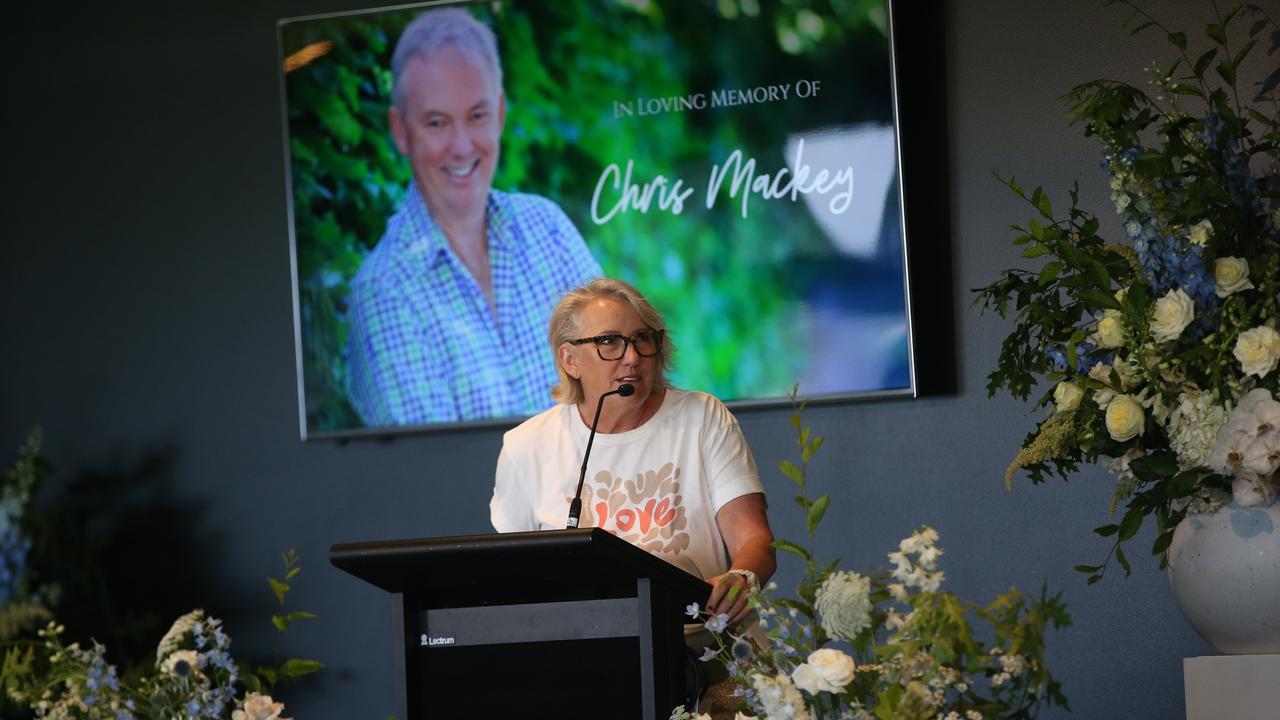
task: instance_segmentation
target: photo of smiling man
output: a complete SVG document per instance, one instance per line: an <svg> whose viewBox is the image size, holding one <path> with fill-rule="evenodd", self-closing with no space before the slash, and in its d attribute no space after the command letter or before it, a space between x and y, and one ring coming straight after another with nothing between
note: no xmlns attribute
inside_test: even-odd
<svg viewBox="0 0 1280 720"><path fill-rule="evenodd" d="M575 226L554 202L535 195L503 192L492 188L507 110L494 32L463 9L450 8L425 12L408 25L398 41L392 60L393 86L389 122L395 145L411 166L413 180L397 212L388 221L384 235L359 268L351 288L348 343L348 396L366 426L410 425L531 415L552 406L549 390L558 382L557 371L544 349L546 326L560 294L602 274Z"/></svg>

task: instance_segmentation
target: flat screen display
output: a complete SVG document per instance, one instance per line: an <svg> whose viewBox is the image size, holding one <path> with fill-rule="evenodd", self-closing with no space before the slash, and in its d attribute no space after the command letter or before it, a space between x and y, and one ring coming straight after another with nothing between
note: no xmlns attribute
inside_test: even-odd
<svg viewBox="0 0 1280 720"><path fill-rule="evenodd" d="M427 4L279 21L302 433L304 438L511 422L551 407L555 370L546 337L549 314L562 293L599 274L632 283L664 314L676 351L673 385L712 393L731 404L776 403L798 382L803 396L819 399L913 394L913 374L889 14L883 0L788 3L769 0L504 0ZM478 23L493 38L490 50L467 21Z"/></svg>

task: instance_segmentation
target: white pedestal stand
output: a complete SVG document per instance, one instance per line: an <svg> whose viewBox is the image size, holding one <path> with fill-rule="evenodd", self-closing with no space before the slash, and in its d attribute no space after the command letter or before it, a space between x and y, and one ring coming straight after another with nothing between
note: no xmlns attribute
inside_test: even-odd
<svg viewBox="0 0 1280 720"><path fill-rule="evenodd" d="M1184 658L1184 675L1186 716L1187 720L1259 720L1265 718L1280 718L1280 654L1265 655L1233 655Z"/></svg>

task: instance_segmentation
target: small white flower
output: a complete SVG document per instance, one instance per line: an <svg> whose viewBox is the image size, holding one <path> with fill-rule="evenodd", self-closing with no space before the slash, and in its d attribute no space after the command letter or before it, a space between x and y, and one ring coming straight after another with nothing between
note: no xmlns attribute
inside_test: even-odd
<svg viewBox="0 0 1280 720"><path fill-rule="evenodd" d="M726 628L730 618L728 614L724 613L720 613L709 619L704 623L706 629L714 633L718 633L723 632Z"/></svg>
<svg viewBox="0 0 1280 720"><path fill-rule="evenodd" d="M1235 257L1224 257L1216 259L1214 268L1215 288L1215 294L1220 298L1225 298L1233 293L1253 288L1254 286L1249 278L1249 270L1247 260Z"/></svg>
<svg viewBox="0 0 1280 720"><path fill-rule="evenodd" d="M1021 655L1017 654L1000 655L1000 662L1003 670L1013 676L1021 674L1025 668L1025 660Z"/></svg>
<svg viewBox="0 0 1280 720"><path fill-rule="evenodd" d="M752 676L752 686L756 691L763 707L765 716L770 719L811 720L811 715L804 701L803 697L787 675L781 674L772 677L757 673Z"/></svg>
<svg viewBox="0 0 1280 720"><path fill-rule="evenodd" d="M1145 415L1142 406L1133 396L1126 394L1121 394L1114 397L1106 408L1105 419L1106 428L1111 437L1118 442L1124 442L1143 434L1145 423Z"/></svg>
<svg viewBox="0 0 1280 720"><path fill-rule="evenodd" d="M908 538L903 539L900 543L900 550L907 553L919 553L932 546L939 538L938 533L927 525L921 529L916 531Z"/></svg>
<svg viewBox="0 0 1280 720"><path fill-rule="evenodd" d="M1105 409L1117 393L1114 389L1110 389L1112 383L1111 376L1112 366L1098 361L1089 371L1089 377L1106 386L1106 388L1094 390L1093 399L1099 408Z"/></svg>
<svg viewBox="0 0 1280 720"><path fill-rule="evenodd" d="M890 583L887 588L891 596L894 599L900 602L907 602L909 596L905 585L901 583Z"/></svg>
<svg viewBox="0 0 1280 720"><path fill-rule="evenodd" d="M1192 226L1189 232L1189 241L1197 245L1205 246L1213 233L1213 227L1210 220L1204 219Z"/></svg>
<svg viewBox="0 0 1280 720"><path fill-rule="evenodd" d="M685 614L692 618L698 617L700 609L698 602L694 602L685 607Z"/></svg>
<svg viewBox="0 0 1280 720"><path fill-rule="evenodd" d="M1150 326L1153 335L1158 341L1165 342L1177 339L1194 318L1194 304L1192 300L1182 289L1178 288L1170 291L1163 297L1156 301Z"/></svg>
<svg viewBox="0 0 1280 720"><path fill-rule="evenodd" d="M1274 370L1280 357L1280 333L1268 326L1264 325L1242 332L1238 338L1233 353L1239 362L1245 375L1255 375L1260 378Z"/></svg>

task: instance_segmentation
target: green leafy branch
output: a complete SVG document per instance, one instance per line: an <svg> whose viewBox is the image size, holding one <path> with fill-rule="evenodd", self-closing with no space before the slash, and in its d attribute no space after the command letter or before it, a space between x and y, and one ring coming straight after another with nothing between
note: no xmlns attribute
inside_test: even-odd
<svg viewBox="0 0 1280 720"><path fill-rule="evenodd" d="M813 621L816 617L814 606L817 589L835 567L838 560L820 567L814 559L814 535L829 505L830 497L824 494L816 499L810 499L807 484L807 471L810 460L824 442L824 437L812 435L811 428L802 425L802 414L808 402L798 399L798 384L794 384L789 396L794 411L789 421L796 432L796 443L800 453L800 465L787 460L778 461L780 471L798 486L800 493L793 500L805 511L806 523L806 543L803 547L788 540L776 539L772 544L775 548L800 557L805 563L805 574L797 588L798 600L779 600L780 604L800 612ZM813 638L813 649L819 648L826 639L819 627Z"/></svg>
<svg viewBox="0 0 1280 720"><path fill-rule="evenodd" d="M272 694L277 683L287 678L295 678L311 674L323 668L324 664L314 660L298 658L290 658L281 662L278 639L279 635L287 631L291 624L297 620L318 618L316 614L300 610L285 612L287 596L291 589L291 583L301 570L299 554L293 548L281 556L284 568L283 580L268 576L267 581L280 607L281 613L272 615L271 620L277 631L277 640L275 654L276 663L271 666L258 665L252 674L246 674L246 684L251 686L249 690L258 691L264 684L269 694ZM255 683L260 687L252 687Z"/></svg>
<svg viewBox="0 0 1280 720"><path fill-rule="evenodd" d="M1099 220L1078 207L1078 186L1071 190L1071 206L1067 218L1056 217L1047 194L1038 186L1028 195L1013 177L1007 180L996 172L993 176L1037 211L1026 227L1011 225L1018 235L1013 241L1016 246L1027 246L1021 254L1026 259L1049 258L1038 273L1019 269L1007 270L998 281L973 291L978 293L972 305L981 305L982 312L993 310L1003 318L1014 315L1014 329L1003 342L996 369L989 374L987 389L990 397L1002 388L1025 401L1041 376L1053 374L1047 351L1055 346L1063 349L1069 369L1077 371L1077 347L1088 338L1083 320L1106 309L1119 310L1123 307L1113 294L1117 284L1128 286L1136 275L1136 261L1098 236ZM1136 297L1127 301L1134 311L1143 298Z"/></svg>

